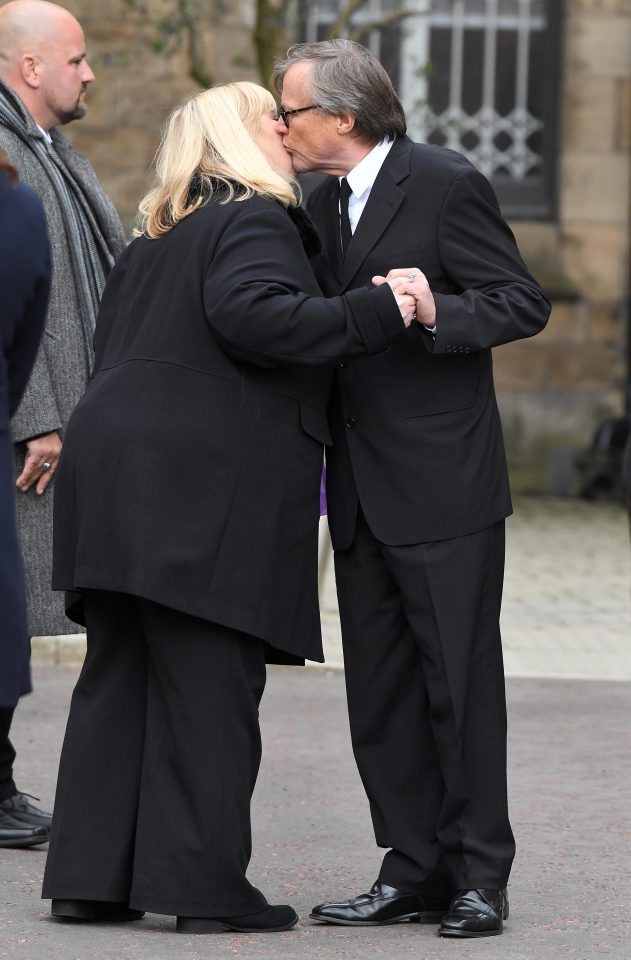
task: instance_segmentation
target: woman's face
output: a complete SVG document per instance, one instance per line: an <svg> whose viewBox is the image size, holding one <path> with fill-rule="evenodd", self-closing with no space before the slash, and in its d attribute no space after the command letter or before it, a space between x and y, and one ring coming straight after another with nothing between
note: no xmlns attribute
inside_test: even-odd
<svg viewBox="0 0 631 960"><path fill-rule="evenodd" d="M292 177L294 172L292 157L284 148L282 135L279 131L279 123L275 120L275 110L268 110L261 116L259 133L253 138L273 168L282 176L288 179Z"/></svg>

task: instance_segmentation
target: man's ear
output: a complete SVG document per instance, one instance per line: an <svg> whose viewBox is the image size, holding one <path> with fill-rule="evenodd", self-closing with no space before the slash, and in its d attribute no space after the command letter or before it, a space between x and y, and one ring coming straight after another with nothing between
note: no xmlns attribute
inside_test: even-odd
<svg viewBox="0 0 631 960"><path fill-rule="evenodd" d="M356 121L354 116L349 114L350 115L342 115L337 117L337 133L341 136L351 135L354 129Z"/></svg>
<svg viewBox="0 0 631 960"><path fill-rule="evenodd" d="M41 61L36 55L26 53L20 58L19 67L20 73L25 83L31 88L36 89L41 85Z"/></svg>

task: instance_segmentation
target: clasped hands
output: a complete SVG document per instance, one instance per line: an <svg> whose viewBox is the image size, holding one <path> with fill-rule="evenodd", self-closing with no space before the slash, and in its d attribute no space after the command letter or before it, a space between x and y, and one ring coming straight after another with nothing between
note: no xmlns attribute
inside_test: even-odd
<svg viewBox="0 0 631 960"><path fill-rule="evenodd" d="M434 299L426 277L418 267L391 269L385 277L377 275L371 279L375 287L387 282L391 287L406 328L415 320L427 328L433 328L436 323L436 309Z"/></svg>

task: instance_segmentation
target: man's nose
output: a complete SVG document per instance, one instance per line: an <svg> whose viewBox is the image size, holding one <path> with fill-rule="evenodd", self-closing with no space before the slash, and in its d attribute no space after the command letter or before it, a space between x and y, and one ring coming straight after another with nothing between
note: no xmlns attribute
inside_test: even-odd
<svg viewBox="0 0 631 960"><path fill-rule="evenodd" d="M82 82L86 83L90 83L95 80L95 76L86 59L82 63L82 69L81 76Z"/></svg>

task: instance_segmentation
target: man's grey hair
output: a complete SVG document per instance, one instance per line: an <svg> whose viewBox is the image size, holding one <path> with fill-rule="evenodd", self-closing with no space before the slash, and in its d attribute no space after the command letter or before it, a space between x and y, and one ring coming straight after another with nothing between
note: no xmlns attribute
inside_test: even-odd
<svg viewBox="0 0 631 960"><path fill-rule="evenodd" d="M356 119L355 136L372 142L404 135L406 131L406 121L402 105L386 71L380 62L366 47L351 40L338 39L311 43L295 44L289 48L286 58L276 62L271 80L277 92L282 95L283 80L290 67L301 61L313 62L312 85L311 91L314 103L332 115L352 114Z"/></svg>

